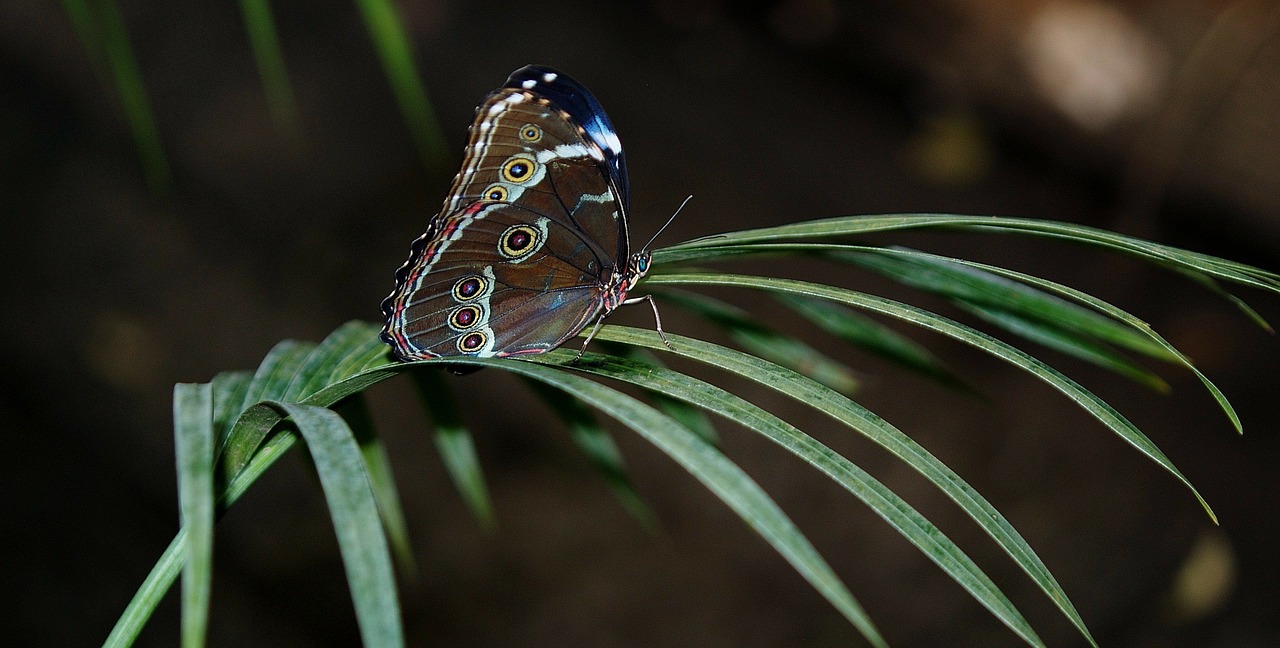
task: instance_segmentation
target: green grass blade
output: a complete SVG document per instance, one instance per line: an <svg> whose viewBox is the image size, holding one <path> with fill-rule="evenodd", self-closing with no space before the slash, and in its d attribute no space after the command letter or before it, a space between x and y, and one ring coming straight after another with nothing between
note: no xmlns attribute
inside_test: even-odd
<svg viewBox="0 0 1280 648"><path fill-rule="evenodd" d="M713 424L704 411L681 400L672 398L660 392L649 392L648 396L653 405L661 411L676 420L712 445L719 445L719 437ZM636 346L606 343L609 353L652 365L665 366L651 351Z"/></svg>
<svg viewBox="0 0 1280 648"><path fill-rule="evenodd" d="M378 506L378 511L389 542L397 562L401 567L401 573L407 577L416 577L418 570L407 528L407 524L396 487L390 459L385 446L376 437L360 442L360 449L369 472L369 477Z"/></svg>
<svg viewBox="0 0 1280 648"><path fill-rule="evenodd" d="M1168 352L1145 335L1112 319L1036 288L976 267L940 257L916 253L912 250L865 248L863 252L833 253L835 257L866 267L903 284L951 299L961 304L976 306L986 311L1000 310L1025 321L1036 321L1057 328L1060 336L1070 335L1085 340L1092 338L1165 361L1175 360Z"/></svg>
<svg viewBox="0 0 1280 648"><path fill-rule="evenodd" d="M999 309L968 304L961 307L982 319L1020 337L1118 374L1161 393L1168 393L1171 389L1168 383L1157 375L1110 348L1064 331L1060 328Z"/></svg>
<svg viewBox="0 0 1280 648"><path fill-rule="evenodd" d="M1190 271L1198 271L1210 276L1280 294L1280 275L1244 264L1086 226L1054 221L992 216L972 216L941 214L892 214L888 215L850 216L814 220L780 226L739 231L696 239L665 249L675 258L677 252L747 243L766 243L811 238L830 238L920 228L942 228L986 232L1019 233L1060 239L1107 248L1161 264ZM654 263L668 260L655 250Z"/></svg>
<svg viewBox="0 0 1280 648"><path fill-rule="evenodd" d="M293 403L273 402L269 406L288 415L306 442L328 503L342 555L364 646L371 648L390 648L404 645L396 586L386 539L378 515L378 510L365 462L350 430L341 417L330 409Z"/></svg>
<svg viewBox="0 0 1280 648"><path fill-rule="evenodd" d="M755 530L874 645L884 646L884 641L853 596L803 535L759 486L734 463L700 437L641 401L601 384L563 370L522 361L494 358L449 358L451 363L496 367L544 382L570 394L631 428L672 458L701 482Z"/></svg>
<svg viewBox="0 0 1280 648"><path fill-rule="evenodd" d="M124 610L104 642L103 648L127 648L133 645L145 624L178 577L187 561L187 531L181 528L158 560Z"/></svg>
<svg viewBox="0 0 1280 648"><path fill-rule="evenodd" d="M366 322L354 320L344 324L326 339L337 338L335 342L335 353L342 359L335 363L329 375L320 385L324 386L334 385L375 368L399 365L390 355L389 347L378 337L382 326Z"/></svg>
<svg viewBox="0 0 1280 648"><path fill-rule="evenodd" d="M1203 273L1195 271L1187 271L1182 274L1232 304L1260 327L1269 333L1275 334L1275 328L1253 308L1240 298L1224 289L1219 282Z"/></svg>
<svg viewBox="0 0 1280 648"><path fill-rule="evenodd" d="M654 293L661 299L699 316L722 328L735 342L749 352L797 371L829 386L844 394L852 394L857 390L858 382L854 371L842 363L833 360L797 338L783 334L761 323L747 312L724 302L702 295L668 290Z"/></svg>
<svg viewBox="0 0 1280 648"><path fill-rule="evenodd" d="M441 370L425 368L409 372L422 401L433 422L435 430L434 441L448 474L472 513L485 528L492 528L495 524L494 511L471 433L463 421L461 412L448 385L442 378Z"/></svg>
<svg viewBox="0 0 1280 648"><path fill-rule="evenodd" d="M556 414L565 425L572 439L593 466L603 477L606 483L625 510L647 529L656 529L656 518L634 488L628 475L622 454L612 436L599 422L590 408L564 392L533 379L526 379L526 383Z"/></svg>
<svg viewBox="0 0 1280 648"><path fill-rule="evenodd" d="M1241 422L1233 407L1220 389L1183 354L1151 328L1147 323L1110 303L1078 290L1046 279L995 266L955 258L941 257L921 252L902 249L886 249L857 246L810 244L751 244L711 248L684 249L666 254L663 258L674 263L687 260L729 259L750 256L773 256L785 254L813 254L837 257L846 252L874 250L878 253L912 256L970 267L1022 283L1086 306L1131 328L1165 351L1155 356L1175 362L1192 372L1210 393L1229 419L1237 433L1243 432ZM1191 273L1191 278L1209 281L1203 274ZM1123 346L1123 342L1117 337L1114 342ZM655 260L659 258L659 252L655 252Z"/></svg>
<svg viewBox="0 0 1280 648"><path fill-rule="evenodd" d="M329 406L394 374L385 346L378 338L376 326L365 322L349 322L338 329L319 345L286 340L272 348L259 366L248 386L243 388L243 397L238 408L227 404L228 411L236 411L234 422L218 452L218 484L226 485L237 479L279 420L269 408L253 407L258 401L282 398L286 394L301 396L300 401L309 405Z"/></svg>
<svg viewBox="0 0 1280 648"><path fill-rule="evenodd" d="M214 524L213 461L213 401L211 384L180 384L174 386L173 409L180 507L182 526L188 533L187 552L182 591L182 647L187 648L202 648L206 641L212 576L212 552Z"/></svg>
<svg viewBox="0 0 1280 648"><path fill-rule="evenodd" d="M292 340L285 340L278 343L266 354L256 370L254 376L241 407L245 409L262 400L282 399L293 391L292 386L299 371L311 357L317 346L315 343Z"/></svg>
<svg viewBox="0 0 1280 648"><path fill-rule="evenodd" d="M938 529L901 498L853 463L800 430L741 398L705 382L671 370L633 361L587 353L575 366L579 370L631 383L647 389L667 394L708 410L761 434L824 473L863 502L922 552L1028 644L1038 646L1044 645L1025 619L980 568ZM568 352L558 351L533 359L537 362L560 364L573 360ZM775 371L795 374L778 366Z"/></svg>
<svg viewBox="0 0 1280 648"><path fill-rule="evenodd" d="M250 407L240 413L227 436L227 442L222 453L218 457L216 464L216 485L223 486L230 483L238 477L258 451L279 419L257 407Z"/></svg>
<svg viewBox="0 0 1280 648"><path fill-rule="evenodd" d="M1243 432L1242 423L1236 411L1219 387L1186 356L1154 330L1149 324L1124 310L1084 292L1049 280L1001 268L956 259L955 262L962 263L1017 280L1086 305L1140 332L1161 347L1172 361L1193 373L1215 400L1229 420L1238 434ZM1243 308L1249 308L1241 302Z"/></svg>
<svg viewBox="0 0 1280 648"><path fill-rule="evenodd" d="M370 386L397 374L400 370L398 366L393 364L383 364L354 373L319 390L301 401L310 405L328 406L345 398L366 389ZM443 365L447 363L438 363Z"/></svg>
<svg viewBox="0 0 1280 648"><path fill-rule="evenodd" d="M198 456L200 452L198 410L205 409L202 385L178 385L174 390L174 432L178 447L179 505L183 507L183 526L142 583L104 642L104 648L122 648L131 645L173 584L184 567L190 564L187 519L200 526L205 515L196 504L203 497ZM210 387L210 402L205 414L212 426L211 414L230 401L239 403L236 385L248 385L248 374L237 371L226 371L216 377ZM212 548L212 525L208 530L201 529L200 533L208 538L204 543ZM186 607L188 603L184 594L183 615L187 615ZM186 506L194 506L190 515L186 510Z"/></svg>
<svg viewBox="0 0 1280 648"><path fill-rule="evenodd" d="M850 399L811 379L755 356L704 341L667 333L676 349L673 353L753 381L810 406L840 422L890 452L920 474L951 499L985 531L1046 594L1091 644L1096 645L1082 619L1061 587L1038 556L1005 517L958 475L911 438L883 419ZM641 346L657 350L665 348L654 331L616 326L604 326L596 339Z"/></svg>
<svg viewBox="0 0 1280 648"><path fill-rule="evenodd" d="M412 49L408 36L394 4L389 0L358 0L357 3L403 116L429 172L436 173L448 172L452 165L443 137L425 89L421 82L413 60Z"/></svg>
<svg viewBox="0 0 1280 648"><path fill-rule="evenodd" d="M297 438L291 430L285 429L278 434L267 437L269 432L282 422L283 416L273 408L259 403L241 412L234 427L256 428L242 431L246 436L259 436L266 439L250 457L247 464L235 474L220 492L217 503L220 510L224 510L235 502L269 467L292 447ZM324 407L328 407L362 391L374 384L397 374L404 366L379 365L357 373L352 373L342 380L326 386L304 399L303 404ZM367 353L367 341L352 338L350 350L353 355L362 356ZM364 325L375 341L378 328L372 325Z"/></svg>
<svg viewBox="0 0 1280 648"><path fill-rule="evenodd" d="M167 194L171 184L171 175L139 68L131 46L123 18L114 0L61 0L91 58L104 55L137 149L146 181L151 191L157 194ZM95 68L101 67L95 59Z"/></svg>
<svg viewBox="0 0 1280 648"><path fill-rule="evenodd" d="M868 317L829 301L803 298L788 294L775 295L777 300L829 333L845 341L921 374L949 387L968 390L970 389L933 354L917 343Z"/></svg>
<svg viewBox="0 0 1280 648"><path fill-rule="evenodd" d="M225 371L216 375L212 381L213 401L213 423L215 435L215 448L223 448L234 423L241 411L241 407L252 380L253 374L246 371Z"/></svg>
<svg viewBox="0 0 1280 648"><path fill-rule="evenodd" d="M187 529L179 529L178 533L152 569L124 611L104 643L104 648L122 648L132 645L142 628L178 577L187 561L188 543ZM269 439L252 458L244 470L237 474L219 495L216 504L218 510L225 510L235 503L265 471L296 444L297 437L291 433L284 433ZM269 407L259 406L254 410L266 410L268 414L257 418L270 421L266 427L271 428L282 418Z"/></svg>
<svg viewBox="0 0 1280 648"><path fill-rule="evenodd" d="M1188 358L1170 343L1152 329L1148 323L1120 308L1084 292L1056 282L1004 268L958 259L935 257L922 252L899 250L899 254L937 258L947 261L968 266L1017 281L1082 304L1139 332L1163 349L1167 357L1193 373L1210 393L1231 422L1237 433L1242 433L1242 425L1238 415L1222 391ZM1192 277L1204 277L1195 273Z"/></svg>
<svg viewBox="0 0 1280 648"><path fill-rule="evenodd" d="M253 456L248 464L221 492L216 503L220 511L225 511L247 492L248 488L280 458L286 454L299 441L294 429L285 429L267 439ZM263 425L269 429L284 420L280 414L268 406L260 404L252 409L267 411L254 418L264 421Z"/></svg>
<svg viewBox="0 0 1280 648"><path fill-rule="evenodd" d="M256 405L242 414L236 426L254 424L266 431L274 428L286 413L306 438L333 516L366 646L398 646L403 644L395 588L385 536L378 515L378 506L364 458L345 422L335 413L324 408L291 403L270 402ZM188 547L187 532L184 528L169 549L153 569L117 624L107 642L111 646L129 645L175 579L187 557ZM224 510L240 498L253 482L296 443L297 436L287 432L268 439L251 458L245 468L237 473L217 499L218 509ZM390 372L374 372L371 377L379 379L389 376ZM369 381L353 381L365 388ZM335 387L331 394L342 393Z"/></svg>
<svg viewBox="0 0 1280 648"><path fill-rule="evenodd" d="M966 261L924 253L909 249L831 244L778 244L774 243L716 247L694 252L680 252L678 256L687 260L693 255L700 260L739 258L745 256L810 256L863 267L908 286L949 299L965 307L975 306L985 311L1001 310L1028 322L1038 322L1057 330L1055 334L1064 344L1071 338L1078 338L1087 346L1097 349L1094 339L1144 354L1164 361L1175 362L1177 358L1143 331L1045 291L1028 282L1014 279L1009 271Z"/></svg>
<svg viewBox="0 0 1280 648"><path fill-rule="evenodd" d="M298 364L287 385L280 393L276 400L304 401L326 386L339 382L350 374L344 372L352 363L363 363L371 339L381 344L369 325L362 322L348 322L338 328L312 349L308 355Z"/></svg>
<svg viewBox="0 0 1280 648"><path fill-rule="evenodd" d="M731 286L789 293L827 299L904 320L973 346L1024 370L1053 387L1079 405L1132 446L1151 459L1184 484L1216 524L1216 515L1195 487L1145 435L1111 406L1058 371L1020 350L981 332L925 310L884 298L829 286L792 280L724 274L700 274L696 275L658 275L649 279L653 284L679 286L702 285Z"/></svg>
<svg viewBox="0 0 1280 648"><path fill-rule="evenodd" d="M298 370L304 364L316 345L292 340L285 340L275 345L264 358L245 392L243 401L238 409L241 414L228 434L224 446L218 449L220 476L220 483L226 483L242 470L272 428L260 425L258 419L263 415L262 410L251 408L254 404L264 400L280 399L284 398Z"/></svg>
<svg viewBox="0 0 1280 648"><path fill-rule="evenodd" d="M288 77L270 4L267 0L240 0L240 7L250 44L271 115L277 126L291 131L296 129L298 125L296 101Z"/></svg>
<svg viewBox="0 0 1280 648"><path fill-rule="evenodd" d="M355 394L337 403L334 408L350 427L365 461L379 514L397 563L401 568L401 573L407 576L416 576L417 571L404 515L395 481L390 459L385 447L375 434L374 423L363 394Z"/></svg>

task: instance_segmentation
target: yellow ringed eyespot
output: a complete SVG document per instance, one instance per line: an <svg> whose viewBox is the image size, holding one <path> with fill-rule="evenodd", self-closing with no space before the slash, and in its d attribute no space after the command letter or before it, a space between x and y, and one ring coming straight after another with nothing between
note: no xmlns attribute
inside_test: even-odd
<svg viewBox="0 0 1280 648"><path fill-rule="evenodd" d="M449 318L449 326L455 330L463 331L473 327L481 318L483 313L480 307L473 305L459 307L451 312Z"/></svg>
<svg viewBox="0 0 1280 648"><path fill-rule="evenodd" d="M493 184L486 188L482 195L487 200L497 202L502 202L507 200L509 196L509 190L505 186L498 184Z"/></svg>
<svg viewBox="0 0 1280 648"><path fill-rule="evenodd" d="M519 130L519 138L523 141L531 143L537 142L542 138L543 132L539 126L532 124L524 124Z"/></svg>
<svg viewBox="0 0 1280 648"><path fill-rule="evenodd" d="M535 163L532 159L522 156L516 156L506 161L501 168L502 177L506 180L513 183L522 183L533 177L535 168Z"/></svg>
<svg viewBox="0 0 1280 648"><path fill-rule="evenodd" d="M474 353L483 349L487 341L487 335L479 330L462 336L458 340L456 345L459 351L465 354Z"/></svg>
<svg viewBox="0 0 1280 648"><path fill-rule="evenodd" d="M516 258L528 253L535 248L539 240L539 231L530 225L524 224L510 226L501 236L499 250L506 258Z"/></svg>
<svg viewBox="0 0 1280 648"><path fill-rule="evenodd" d="M455 301L462 302L469 301L484 292L487 287L487 283L485 279L475 275L464 277L456 282L451 290Z"/></svg>

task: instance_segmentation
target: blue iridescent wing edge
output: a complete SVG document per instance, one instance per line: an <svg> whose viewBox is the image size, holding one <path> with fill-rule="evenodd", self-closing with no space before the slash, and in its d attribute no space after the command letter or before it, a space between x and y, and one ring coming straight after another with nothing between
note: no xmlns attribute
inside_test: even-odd
<svg viewBox="0 0 1280 648"><path fill-rule="evenodd" d="M533 91L550 100L557 106L565 111L586 130L588 137L600 147L604 153L611 178L621 200L624 211L629 212L629 186L625 158L616 130L601 104L586 87L566 74L552 67L541 65L527 65L511 74L503 87Z"/></svg>

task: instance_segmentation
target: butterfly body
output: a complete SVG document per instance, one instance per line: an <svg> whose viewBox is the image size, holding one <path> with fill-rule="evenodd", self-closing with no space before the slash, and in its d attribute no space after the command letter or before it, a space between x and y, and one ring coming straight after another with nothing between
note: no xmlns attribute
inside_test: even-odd
<svg viewBox="0 0 1280 648"><path fill-rule="evenodd" d="M396 274L396 289L381 305L386 321L382 336L401 360L459 356L492 357L542 353L557 347L628 300L628 293L649 269L648 252L630 253L627 223L629 203L625 159L615 130L597 101L582 85L549 67L529 66L517 71L477 109L463 163L443 207L414 245L408 260Z"/></svg>

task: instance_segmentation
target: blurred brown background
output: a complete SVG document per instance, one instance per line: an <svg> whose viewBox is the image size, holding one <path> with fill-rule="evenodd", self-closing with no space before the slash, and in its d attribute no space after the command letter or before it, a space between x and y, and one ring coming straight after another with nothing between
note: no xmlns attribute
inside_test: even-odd
<svg viewBox="0 0 1280 648"><path fill-rule="evenodd" d="M177 529L169 403L171 385L253 365L280 338L319 339L348 318L375 319L396 267L442 198L453 172L425 172L353 2L272 2L301 116L295 134L273 126L236 3L120 1L174 180L168 196L149 192L114 87L79 41L61 4L13 0L0 4L0 126L5 386L0 395L7 444L0 460L4 529L2 626L11 645L97 645ZM839 1L461 2L399 2L440 124L456 161L474 106L515 68L535 61L560 67L591 87L612 116L630 155L636 237L645 240L687 193L696 197L658 245L721 231L852 213L930 211L1027 216L1093 224L1280 270L1280 6L1272 2L1032 0ZM1275 373L1280 345L1222 301L1177 277L1093 251L1006 236L898 235L874 239L1003 263L1071 283L1128 307L1190 353L1237 404L1247 432L1239 439L1191 375L1163 370L1175 391L1164 397L1046 351L1042 355L1115 404L1151 436L1215 506L1223 525L1215 529L1184 489L1061 397L1027 376L952 343L911 331L991 398L986 402L956 394L818 338L863 374L861 401L921 441L1002 509L1046 560L1104 646L1267 646L1280 644ZM453 381L474 425L501 526L481 531L447 484L410 388L396 380L370 394L398 473L421 575L401 588L411 645L781 646L858 644L854 631L771 550L689 476L626 430L618 432L637 485L663 524L651 535L625 514L538 402L497 371ZM320 491L296 454L276 467L218 526L212 636L214 646L354 646L359 638ZM854 499L767 443L725 428L725 446L810 535L895 646L1016 646L1013 636ZM1051 646L1081 645L1073 630L972 524L908 469L814 414L771 394L747 392L876 474L929 516L990 572ZM170 599L143 633L139 646L175 645L178 607ZM693 319L667 308L667 330L716 338ZM851 273L842 284L911 297L877 278ZM1266 317L1280 322L1280 299L1244 291ZM648 327L647 312L620 314L620 320Z"/></svg>

